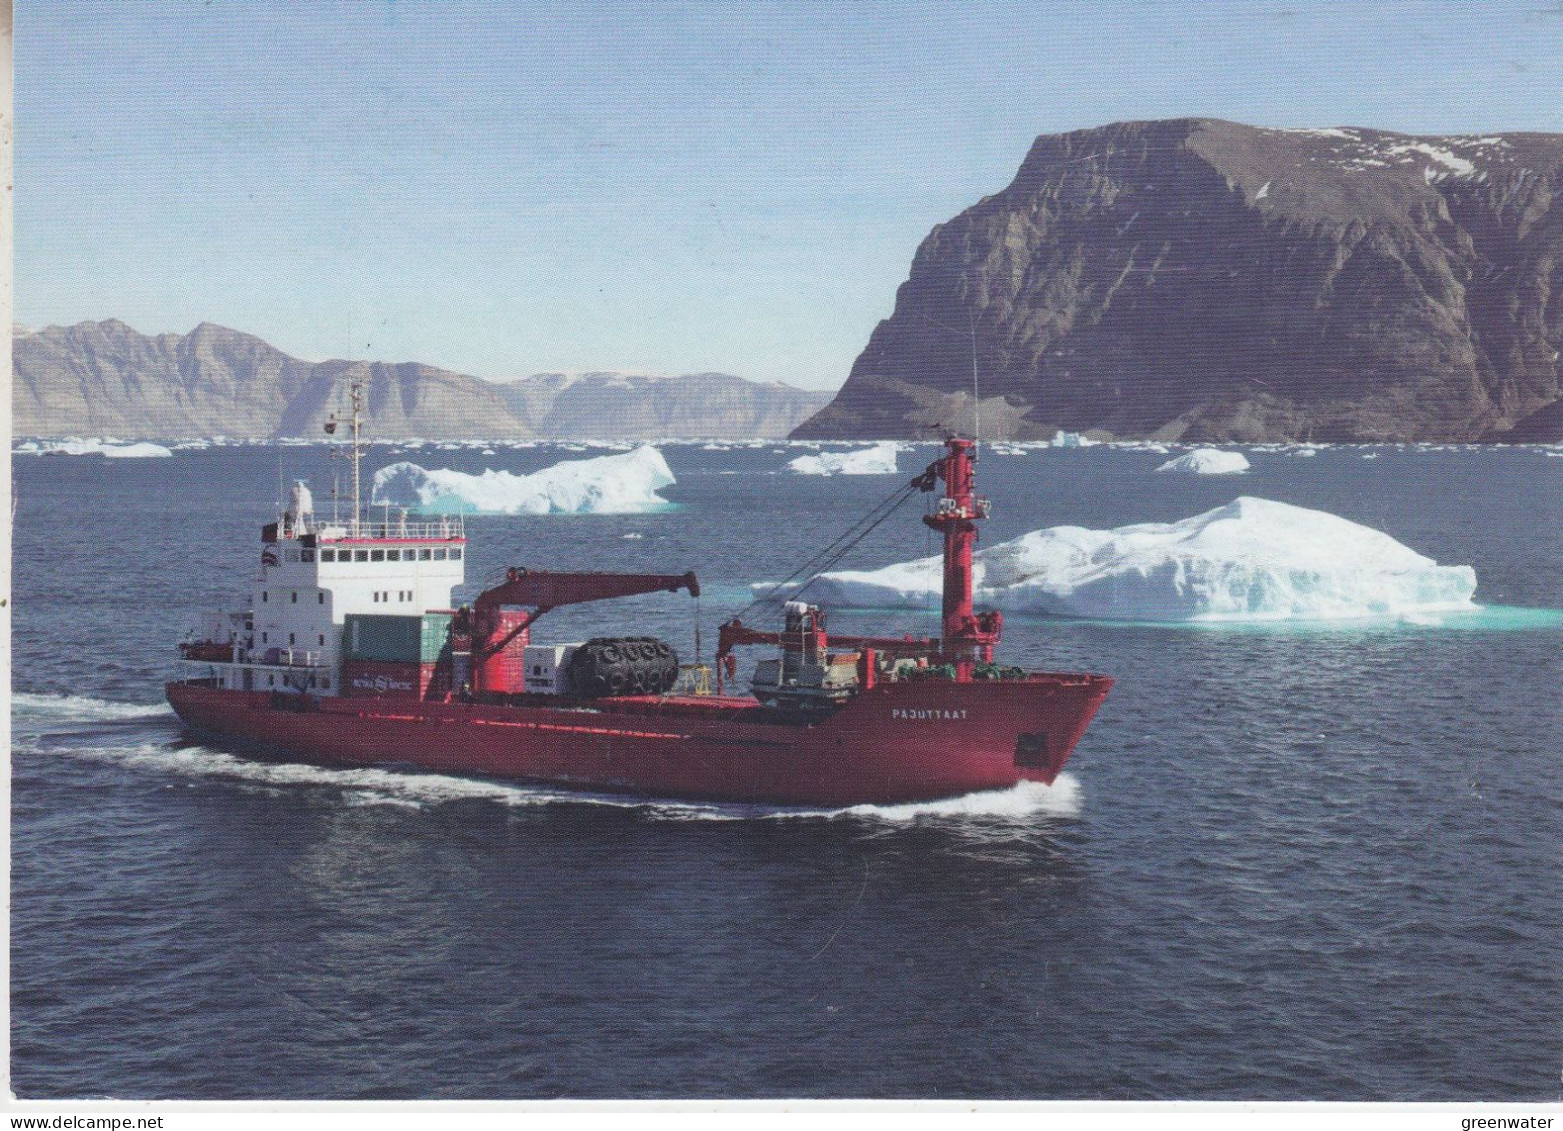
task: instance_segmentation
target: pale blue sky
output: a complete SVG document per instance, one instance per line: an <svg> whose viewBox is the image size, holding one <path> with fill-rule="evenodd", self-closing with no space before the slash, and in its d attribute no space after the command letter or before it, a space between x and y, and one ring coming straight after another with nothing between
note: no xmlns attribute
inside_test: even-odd
<svg viewBox="0 0 1563 1131"><path fill-rule="evenodd" d="M299 356L419 360L495 379L553 369L716 370L822 388L839 385L876 322L888 314L916 247L930 228L1009 181L1035 135L1139 118L1214 116L1266 126L1359 125L1421 133L1563 131L1563 5L1554 0L1478 3L1279 3L1070 5L1041 3L509 4L66 3L19 0L16 12L16 321L32 326L118 316L144 332L185 331L204 319L250 331Z"/></svg>

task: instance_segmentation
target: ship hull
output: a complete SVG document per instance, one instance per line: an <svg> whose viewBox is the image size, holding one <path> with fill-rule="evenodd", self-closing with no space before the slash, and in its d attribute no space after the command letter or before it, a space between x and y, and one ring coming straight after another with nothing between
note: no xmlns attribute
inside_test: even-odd
<svg viewBox="0 0 1563 1131"><path fill-rule="evenodd" d="M1055 778L1112 684L1109 677L1037 674L1026 680L973 683L938 682L892 683L863 693L817 725L780 722L748 699L627 699L599 701L596 710L379 699L321 698L221 689L197 683L167 684L168 701L191 729L204 736L246 743L312 761L356 765L404 764L443 772L483 775L577 789L651 796L776 804L833 806L925 800Z"/></svg>

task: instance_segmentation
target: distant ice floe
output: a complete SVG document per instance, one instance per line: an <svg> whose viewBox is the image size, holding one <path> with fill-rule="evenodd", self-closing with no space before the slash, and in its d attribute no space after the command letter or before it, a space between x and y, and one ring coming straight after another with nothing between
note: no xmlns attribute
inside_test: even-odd
<svg viewBox="0 0 1563 1131"><path fill-rule="evenodd" d="M508 515L562 513L638 513L662 509L670 504L656 492L677 482L659 450L647 444L626 453L562 462L529 475L490 470L474 475L447 469L429 470L410 462L398 462L376 472L372 483L372 503L405 507L426 513L467 513Z"/></svg>
<svg viewBox="0 0 1563 1131"><path fill-rule="evenodd" d="M1250 466L1248 460L1239 452L1205 448L1195 450L1166 462L1156 468L1156 472L1171 472L1204 475L1236 474L1246 472Z"/></svg>
<svg viewBox="0 0 1563 1131"><path fill-rule="evenodd" d="M15 452L45 455L99 455L109 458L158 458L171 457L173 453L169 448L154 443L144 442L123 444L111 438L101 439L86 439L70 438L65 440L37 443L29 441L18 446Z"/></svg>
<svg viewBox="0 0 1563 1131"><path fill-rule="evenodd" d="M1383 533L1325 512L1253 497L1243 498L1179 522L1139 524L1101 531L1072 526L1045 528L976 553L973 582L978 603L1006 611L1136 621L1326 620L1389 617L1473 609L1476 575L1469 566L1441 566ZM821 575L810 588L810 600L847 607L922 608L940 592L941 558L932 557L869 571L841 571Z"/></svg>
<svg viewBox="0 0 1563 1131"><path fill-rule="evenodd" d="M838 475L870 475L895 474L898 470L897 462L900 445L893 441L878 444L872 447L844 452L822 452L817 455L797 457L789 462L788 468L798 474L823 476Z"/></svg>
<svg viewBox="0 0 1563 1131"><path fill-rule="evenodd" d="M1082 434L1059 430L1049 441L1048 446L1055 448L1080 448L1094 446L1099 442L1086 437Z"/></svg>

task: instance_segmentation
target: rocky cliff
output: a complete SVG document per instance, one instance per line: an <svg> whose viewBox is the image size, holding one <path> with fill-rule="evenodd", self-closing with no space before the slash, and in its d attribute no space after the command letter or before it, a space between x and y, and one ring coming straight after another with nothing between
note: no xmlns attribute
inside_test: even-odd
<svg viewBox="0 0 1563 1131"><path fill-rule="evenodd" d="M546 375L499 384L417 363L308 362L293 358L251 335L204 322L189 334L143 335L118 320L14 332L13 433L21 437L110 436L155 439L320 436L326 416L343 410L350 376L366 381L369 435L382 438L483 439L577 438L650 439L684 437L779 438L820 408L830 397L777 384L760 384L721 374L650 378L595 373L582 378Z"/></svg>
<svg viewBox="0 0 1563 1131"><path fill-rule="evenodd" d="M1523 420L1527 439L1556 427L1563 325L1563 135L1414 137L1367 129L1272 130L1208 119L1123 123L1037 139L1011 185L933 230L918 250L891 317L878 325L835 401L793 433L798 437L911 437L936 424L969 430L973 425L973 349L980 386L982 431L991 438L1040 438L1060 429L1182 440L1462 440L1501 437Z"/></svg>

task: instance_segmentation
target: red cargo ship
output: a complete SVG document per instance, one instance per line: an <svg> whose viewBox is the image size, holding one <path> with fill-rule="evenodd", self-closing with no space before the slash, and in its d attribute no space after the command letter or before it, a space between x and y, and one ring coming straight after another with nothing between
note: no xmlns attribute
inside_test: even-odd
<svg viewBox="0 0 1563 1131"><path fill-rule="evenodd" d="M193 732L312 760L348 764L401 764L602 792L789 805L827 806L924 800L1055 779L1113 683L1103 675L1022 671L993 664L1002 616L972 609L972 549L989 503L975 494L973 444L965 439L948 439L945 454L905 487L906 494L944 489L927 523L944 536L942 633L937 639L827 634L825 612L798 600L786 603L782 631L757 631L734 618L721 626L715 671L698 664L681 668L667 644L647 637L602 638L570 644L533 644L531 627L546 611L564 605L660 591L700 593L696 576L545 572L511 568L504 583L479 595L472 606L450 610L450 591L464 576L465 529L459 519L367 521L358 504L359 390L353 390L353 513L347 520L316 520L307 488L298 484L285 514L262 533L261 573L248 611L209 617L204 639L184 644L180 678L166 686L169 702ZM738 646L773 645L780 655L756 663L748 694L733 693Z"/></svg>

